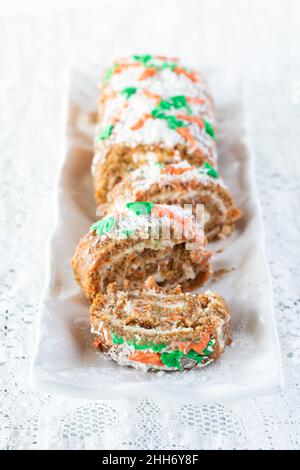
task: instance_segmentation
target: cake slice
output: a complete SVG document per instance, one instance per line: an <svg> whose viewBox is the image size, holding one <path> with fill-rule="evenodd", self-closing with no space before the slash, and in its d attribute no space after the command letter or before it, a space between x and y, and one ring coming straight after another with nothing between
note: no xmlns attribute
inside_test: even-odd
<svg viewBox="0 0 300 470"><path fill-rule="evenodd" d="M158 204L185 205L192 205L195 214L198 206L202 203L204 211L204 231L208 241L227 236L233 231L236 222L241 216L241 210L235 207L233 198L217 171L208 162L199 167L191 165L186 159L178 163L168 164L157 164L144 165L128 174L108 195L108 207L104 207L109 213L118 210L130 201L141 201L150 200Z"/></svg>
<svg viewBox="0 0 300 470"><path fill-rule="evenodd" d="M130 171L148 162L166 162L175 161L182 158L199 165L206 161L214 165L217 160L215 111L212 99L206 83L202 74L184 66L176 59L149 55L136 55L116 61L111 68L107 70L100 85L99 118L95 135L95 152L92 167L97 203L106 203L108 192Z"/></svg>
<svg viewBox="0 0 300 470"><path fill-rule="evenodd" d="M217 360L231 341L229 331L230 313L222 297L209 291L202 294L182 293L179 287L167 293L157 288L153 279L150 278L150 286L141 291L131 290L119 291L115 284L109 285L106 293L97 295L90 309L90 316L92 332L94 336L94 346L122 366L129 366L144 370L155 370L176 371L186 369L201 368Z"/></svg>
<svg viewBox="0 0 300 470"><path fill-rule="evenodd" d="M122 289L128 280L135 289L141 289L146 279L152 275L158 284L168 289L179 283L183 288L187 288L196 281L197 285L201 285L207 280L211 273L209 259L212 253L205 249L206 241L202 228L197 222L194 216L180 207L154 204L150 202L133 202L126 205L122 211L108 216L93 224L89 232L81 239L71 262L73 267L74 275L88 298L93 299L97 293L104 293L108 284L116 281L118 289Z"/></svg>

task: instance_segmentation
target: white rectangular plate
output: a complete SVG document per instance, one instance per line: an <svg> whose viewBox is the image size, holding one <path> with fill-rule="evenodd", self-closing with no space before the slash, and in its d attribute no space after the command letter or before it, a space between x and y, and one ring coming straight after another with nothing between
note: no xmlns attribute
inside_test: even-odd
<svg viewBox="0 0 300 470"><path fill-rule="evenodd" d="M72 71L68 113L66 149L58 187L57 223L51 237L47 262L49 269L47 281L41 304L37 343L32 365L30 381L32 387L37 390L79 397L107 399L143 396L165 398L169 400L194 403L229 400L274 392L280 389L282 382L280 355L272 305L272 288L264 251L264 233L260 208L253 170L253 157L246 137L240 85L224 83L222 70L215 70L207 73L216 102L219 124L218 136L220 171L233 193L238 205L244 212L244 216L235 233L225 241L211 244L212 249L222 250L214 256L214 270L225 269L230 271L208 285L211 290L218 292L224 296L232 311L232 332L234 341L219 361L204 369L169 373L148 373L120 367L91 348L91 336L89 330L88 304L72 277L69 261L80 237L84 234L95 219L95 206L92 181L90 173L96 104L99 66L85 71L77 69Z"/></svg>

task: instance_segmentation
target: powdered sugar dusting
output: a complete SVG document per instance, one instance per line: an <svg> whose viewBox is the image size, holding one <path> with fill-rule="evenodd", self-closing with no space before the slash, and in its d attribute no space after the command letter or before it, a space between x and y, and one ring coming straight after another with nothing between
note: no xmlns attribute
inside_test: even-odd
<svg viewBox="0 0 300 470"><path fill-rule="evenodd" d="M101 128L113 124L113 129L107 140L112 144L125 144L134 147L140 144L145 145L157 145L172 148L180 144L187 147L188 151L193 152L196 148L185 137L178 132L175 127L170 126L168 120L151 114L161 100L167 101L173 96L183 96L190 100L187 107L164 109L164 116L180 117L197 143L197 147L206 158L216 162L216 146L212 136L202 127L185 119L184 116L190 117L191 114L206 120L215 126L215 120L210 96L207 91L207 87L201 75L197 73L198 81L193 81L187 75L175 73L171 68L158 68L154 75L141 80L143 73L149 71L143 64L131 59L121 60L121 65L128 65L112 75L108 83L104 88L106 98L101 123ZM128 87L135 90L129 97L123 93ZM159 67L163 64L163 60L153 58L153 62Z"/></svg>
<svg viewBox="0 0 300 470"><path fill-rule="evenodd" d="M204 186L211 184L225 187L224 181L220 178L214 178L209 175L205 168L199 168L193 167L188 161L184 160L180 162L172 164L172 168L177 169L188 169L184 172L179 174L174 174L166 172L164 168L157 164L144 165L133 171L129 174L130 184L133 191L147 190L154 184L158 184L162 187L176 183L183 184L193 181L195 181Z"/></svg>
<svg viewBox="0 0 300 470"><path fill-rule="evenodd" d="M201 242L203 239L203 232L202 228L190 211L179 206L174 206L159 204L155 204L154 208L150 214L144 214L136 215L135 212L124 206L122 211L120 211L114 216L109 216L103 219L114 218L114 223L109 231L101 234L96 234L95 241L96 245L100 239L120 239L129 237L136 240L141 239L146 240L151 238L153 245L157 245L157 249L174 243L173 239L161 238L161 233L168 233L169 229L180 221L183 223L188 220L195 232L183 229L180 233L182 239L189 240L196 238ZM171 213L177 216L177 221L173 221L169 214ZM91 234L97 229L92 226ZM162 209L166 209L167 212L164 214Z"/></svg>

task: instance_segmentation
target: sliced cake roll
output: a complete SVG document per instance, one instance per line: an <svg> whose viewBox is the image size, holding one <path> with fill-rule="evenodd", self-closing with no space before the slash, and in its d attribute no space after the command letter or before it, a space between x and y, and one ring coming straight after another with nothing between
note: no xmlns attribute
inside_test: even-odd
<svg viewBox="0 0 300 470"><path fill-rule="evenodd" d="M175 371L187 369L201 368L218 359L230 341L229 329L230 313L222 297L209 291L202 294L182 293L179 288L167 293L156 289L150 288L140 291L133 290L125 291L118 291L115 285L110 285L106 294L98 294L90 310L90 316L95 347L122 366L129 366L144 370L156 370Z"/></svg>
<svg viewBox="0 0 300 470"><path fill-rule="evenodd" d="M210 275L209 259L212 253L205 250L206 241L202 228L191 213L179 207L154 204L150 202L134 202L128 204L124 211L109 215L92 225L90 232L83 237L77 247L72 262L75 277L81 286L87 297L91 300L98 293L104 293L108 284L116 282L118 288L122 290L128 280L136 288L141 288L148 277L153 275L157 283L164 287L169 288L179 283L185 288L193 282L200 286Z"/></svg>
<svg viewBox="0 0 300 470"><path fill-rule="evenodd" d="M147 55L135 56L118 60L106 73L102 81L99 103L99 120L95 137L95 154L92 167L97 199L99 203L106 202L107 194L129 171L145 163L154 162L168 162L184 158L194 164L201 165L205 160L215 165L217 156L215 131L216 127L213 103L206 84L201 74L183 66L174 58Z"/></svg>
<svg viewBox="0 0 300 470"><path fill-rule="evenodd" d="M128 174L121 183L115 186L108 196L108 206L102 208L110 212L117 211L130 201L141 201L150 200L158 204L185 205L191 205L195 215L197 210L197 205L203 205L204 227L205 235L209 241L229 235L234 227L235 222L241 217L241 210L235 207L234 201L228 189L217 172L208 162L199 167L194 166L184 160L179 163L167 164L156 164L144 165ZM201 215L201 207L197 213Z"/></svg>

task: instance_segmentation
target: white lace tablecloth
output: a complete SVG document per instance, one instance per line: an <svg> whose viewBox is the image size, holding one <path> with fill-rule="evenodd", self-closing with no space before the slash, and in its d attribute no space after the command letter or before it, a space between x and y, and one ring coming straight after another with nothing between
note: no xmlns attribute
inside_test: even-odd
<svg viewBox="0 0 300 470"><path fill-rule="evenodd" d="M246 449L299 448L300 442L300 262L299 250L300 168L300 62L297 49L300 41L298 20L300 11L296 1L251 1L153 0L52 2L44 11L31 0L17 9L16 0L11 0L0 9L0 277L0 448L17 449L137 449ZM265 221L267 252L274 284L274 302L284 367L285 389L281 394L238 401L198 406L184 406L146 399L134 401L86 401L35 393L28 389L29 366L34 344L39 300L44 281L44 262L46 241L53 225L53 194L58 170L63 132L62 122L68 83L67 67L75 63L110 61L112 57L137 51L169 53L210 64L227 65L228 75L240 73L243 77L250 138L257 156L256 170Z"/></svg>

